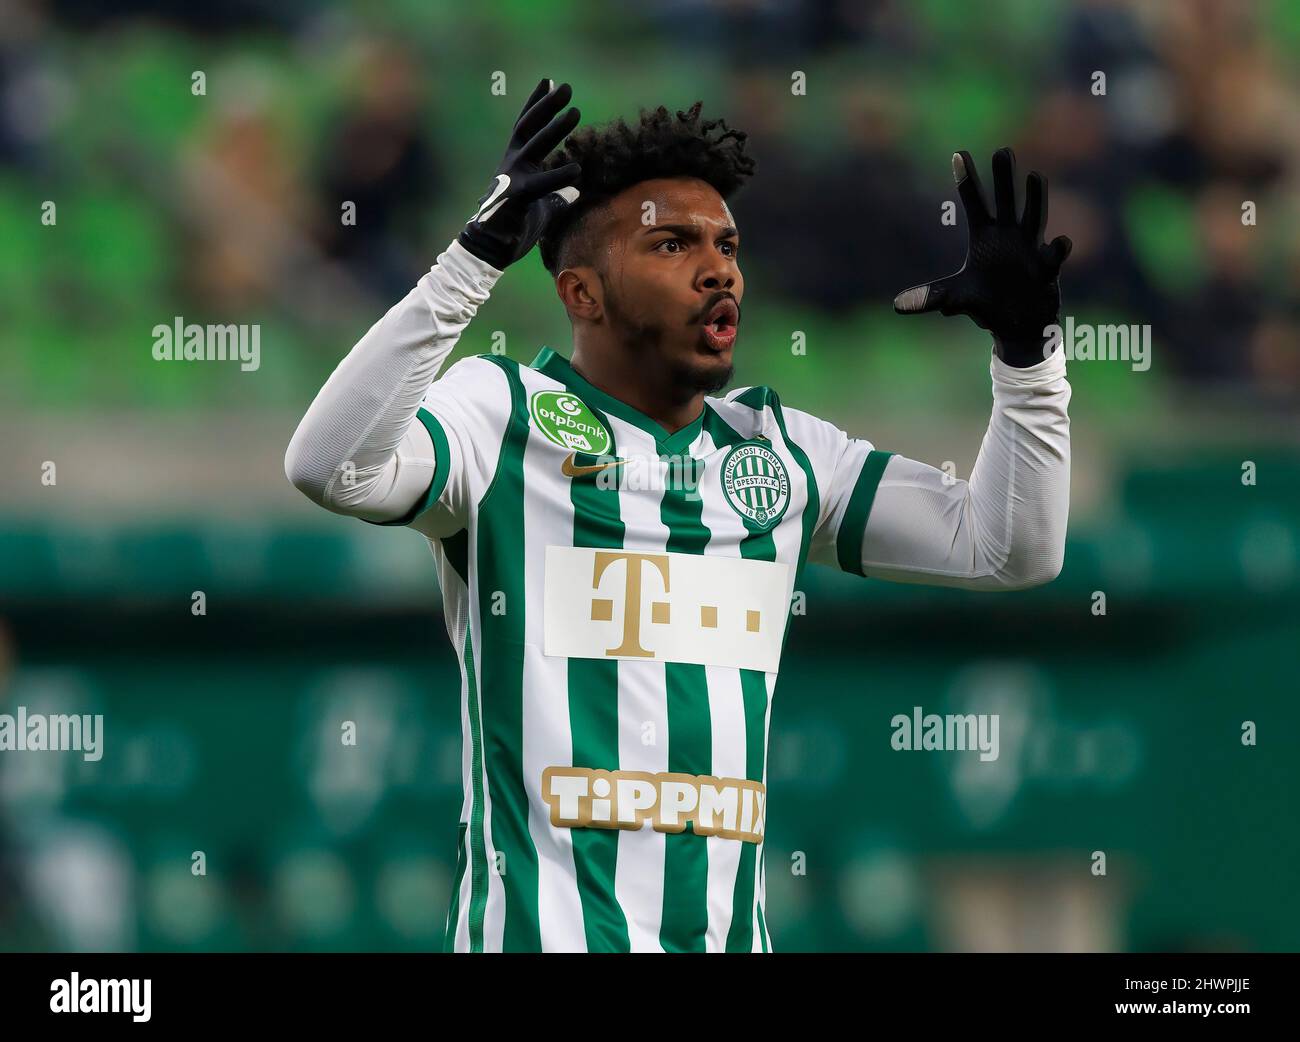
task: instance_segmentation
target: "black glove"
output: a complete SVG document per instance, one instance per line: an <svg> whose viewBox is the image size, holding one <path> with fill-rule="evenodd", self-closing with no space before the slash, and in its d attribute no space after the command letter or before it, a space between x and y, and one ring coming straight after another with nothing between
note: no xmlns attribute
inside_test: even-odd
<svg viewBox="0 0 1300 1042"><path fill-rule="evenodd" d="M480 206L458 237L463 248L500 271L524 256L540 238L552 216L579 196L575 186L582 169L576 162L544 173L542 163L575 127L581 116L575 107L557 116L571 98L572 90L568 83L556 86L552 80L543 79L534 90L515 125L506 152L486 193L479 200Z"/></svg>
<svg viewBox="0 0 1300 1042"><path fill-rule="evenodd" d="M1048 212L1046 179L1036 171L1028 174L1023 217L1017 221L1015 159L1011 148L1001 148L992 158L996 215L991 217L969 152L961 151L953 155L953 171L968 223L968 251L963 267L951 276L903 291L893 301L897 314L938 311L944 315L965 314L993 335L995 353L1007 364L1018 367L1032 366L1047 357L1043 347L1050 341L1043 328L1058 323L1061 304L1058 273L1073 244L1066 236L1058 236L1048 245L1042 240Z"/></svg>

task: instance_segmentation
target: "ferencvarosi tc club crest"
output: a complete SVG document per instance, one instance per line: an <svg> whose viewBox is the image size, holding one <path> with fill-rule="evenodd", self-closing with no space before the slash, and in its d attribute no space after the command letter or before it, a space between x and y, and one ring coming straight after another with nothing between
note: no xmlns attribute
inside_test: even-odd
<svg viewBox="0 0 1300 1042"><path fill-rule="evenodd" d="M744 442L734 447L723 460L721 479L728 503L740 514L762 530L774 525L785 512L790 496L789 472L780 458L767 444L756 442Z"/></svg>

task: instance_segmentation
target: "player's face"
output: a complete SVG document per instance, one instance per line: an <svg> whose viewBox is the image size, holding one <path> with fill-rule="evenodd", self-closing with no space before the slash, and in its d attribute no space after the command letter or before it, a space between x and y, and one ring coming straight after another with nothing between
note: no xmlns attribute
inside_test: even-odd
<svg viewBox="0 0 1300 1042"><path fill-rule="evenodd" d="M739 234L726 203L711 185L694 178L654 179L631 187L611 201L613 226L608 255L604 258L605 312L615 334L647 355L646 363L666 366L675 385L688 392L721 390L731 378L744 281L737 261Z"/></svg>

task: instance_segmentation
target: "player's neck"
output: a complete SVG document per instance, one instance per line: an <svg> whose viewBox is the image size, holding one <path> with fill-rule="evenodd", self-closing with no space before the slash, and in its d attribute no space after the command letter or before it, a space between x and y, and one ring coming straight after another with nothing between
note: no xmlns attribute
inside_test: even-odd
<svg viewBox="0 0 1300 1042"><path fill-rule="evenodd" d="M666 371L648 372L644 363L616 352L583 350L576 344L569 365L578 375L603 392L631 407L658 424L671 434L696 421L703 408L704 392L696 391L683 400L681 390L668 384Z"/></svg>

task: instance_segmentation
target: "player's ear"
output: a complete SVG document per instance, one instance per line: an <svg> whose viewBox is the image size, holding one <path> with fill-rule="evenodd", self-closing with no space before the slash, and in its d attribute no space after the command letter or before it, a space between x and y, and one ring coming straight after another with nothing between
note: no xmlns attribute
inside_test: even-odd
<svg viewBox="0 0 1300 1042"><path fill-rule="evenodd" d="M586 267L564 268L556 277L556 291L571 318L579 318L589 321L596 321L603 316L603 302L599 295L601 287L593 269Z"/></svg>

